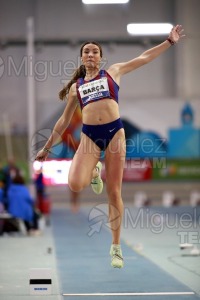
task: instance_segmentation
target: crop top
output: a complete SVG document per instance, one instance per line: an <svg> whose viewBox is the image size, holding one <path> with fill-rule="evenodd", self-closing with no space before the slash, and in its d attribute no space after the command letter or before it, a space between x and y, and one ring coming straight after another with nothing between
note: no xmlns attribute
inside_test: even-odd
<svg viewBox="0 0 200 300"><path fill-rule="evenodd" d="M93 102L108 98L115 100L118 104L118 97L119 87L118 85L113 79L106 71L107 70L100 70L99 74L93 79L89 81L85 81L83 78L79 78L76 83L77 94L81 109L91 102Z"/></svg>

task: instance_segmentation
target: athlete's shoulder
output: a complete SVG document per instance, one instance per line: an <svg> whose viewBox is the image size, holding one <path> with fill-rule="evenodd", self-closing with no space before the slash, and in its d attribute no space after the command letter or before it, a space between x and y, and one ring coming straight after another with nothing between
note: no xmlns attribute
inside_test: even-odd
<svg viewBox="0 0 200 300"><path fill-rule="evenodd" d="M115 65L111 65L106 71L107 73L112 79L113 80L114 80L119 86L120 82L119 67L118 64L113 64Z"/></svg>

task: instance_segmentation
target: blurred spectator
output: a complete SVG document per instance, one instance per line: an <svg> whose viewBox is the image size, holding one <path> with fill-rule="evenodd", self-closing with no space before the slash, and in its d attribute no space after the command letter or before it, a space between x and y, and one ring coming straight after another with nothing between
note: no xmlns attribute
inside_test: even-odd
<svg viewBox="0 0 200 300"><path fill-rule="evenodd" d="M28 234L32 235L36 235L40 234L39 226L38 225L39 215L37 211L35 209L34 201L30 194L30 193L25 183L23 178L19 173L12 179L12 183L11 183L7 192L7 197L8 201L7 210L14 218L18 218L24 221L25 226Z"/></svg>
<svg viewBox="0 0 200 300"><path fill-rule="evenodd" d="M2 198L3 196L3 188L5 184L5 174L1 161L0 164L0 189L2 189L1 193L2 191Z"/></svg>
<svg viewBox="0 0 200 300"><path fill-rule="evenodd" d="M17 166L14 160L15 159L8 159L8 162L6 166L2 168L3 184L3 195L5 208L7 208L8 203L6 202L8 201L7 197L7 193L10 186L13 180L13 178L20 174L20 170Z"/></svg>
<svg viewBox="0 0 200 300"><path fill-rule="evenodd" d="M40 196L44 197L45 195L45 187L43 174L42 167L35 175L35 184L37 197L41 197Z"/></svg>
<svg viewBox="0 0 200 300"><path fill-rule="evenodd" d="M0 187L0 213L4 210L3 199L3 190L1 186Z"/></svg>
<svg viewBox="0 0 200 300"><path fill-rule="evenodd" d="M40 213L44 215L46 225L50 225L50 221L51 203L50 198L48 194L46 192L46 186L44 180L43 171L41 167L35 174L35 178L34 183L35 181L36 195L36 207L39 209Z"/></svg>

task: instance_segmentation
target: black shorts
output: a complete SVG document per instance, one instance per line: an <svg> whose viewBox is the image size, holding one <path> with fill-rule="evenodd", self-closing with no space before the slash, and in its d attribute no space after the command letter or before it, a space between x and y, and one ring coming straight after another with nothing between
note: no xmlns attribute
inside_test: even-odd
<svg viewBox="0 0 200 300"><path fill-rule="evenodd" d="M122 128L123 128L123 124L120 118L112 122L100 125L91 125L83 124L82 131L85 134L103 151L105 151L109 144L112 139L116 133L116 132Z"/></svg>

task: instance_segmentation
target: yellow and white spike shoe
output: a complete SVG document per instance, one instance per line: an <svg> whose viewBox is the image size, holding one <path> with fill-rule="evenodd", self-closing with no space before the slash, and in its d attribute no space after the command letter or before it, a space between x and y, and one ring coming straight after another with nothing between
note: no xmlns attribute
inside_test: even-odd
<svg viewBox="0 0 200 300"><path fill-rule="evenodd" d="M96 194L101 194L103 189L103 182L101 178L101 175L102 163L99 161L96 166L96 168L98 172L98 176L92 179L91 184L91 186L93 190Z"/></svg>
<svg viewBox="0 0 200 300"><path fill-rule="evenodd" d="M111 262L111 266L115 268L121 268L125 265L124 264L122 253L121 246L116 244L112 244L110 250Z"/></svg>

